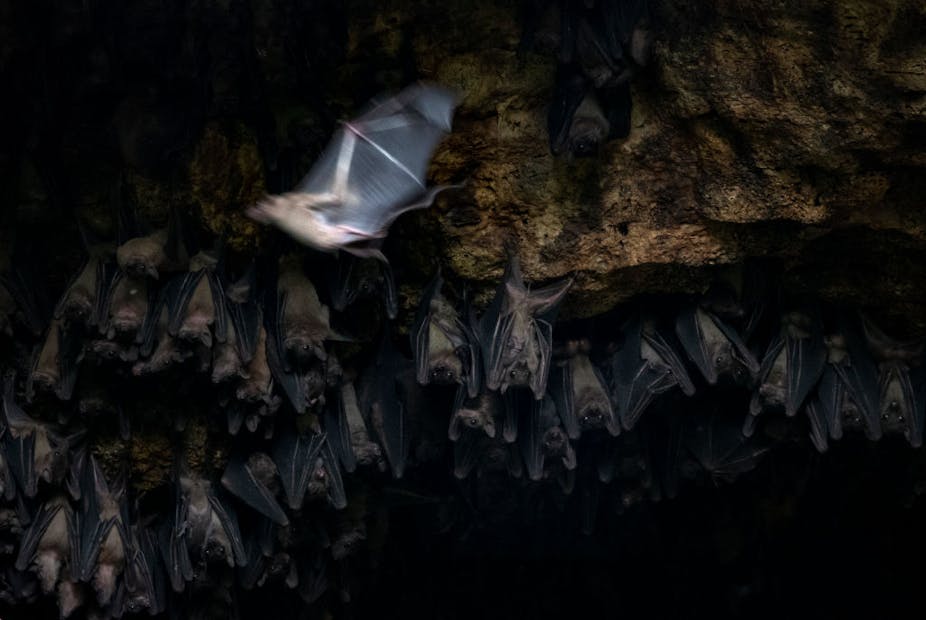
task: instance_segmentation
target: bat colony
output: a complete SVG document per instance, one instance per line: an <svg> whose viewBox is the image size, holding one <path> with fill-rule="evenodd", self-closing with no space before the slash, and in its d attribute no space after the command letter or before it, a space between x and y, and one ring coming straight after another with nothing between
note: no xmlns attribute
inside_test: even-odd
<svg viewBox="0 0 926 620"><path fill-rule="evenodd" d="M682 483L730 481L751 470L780 440L762 428L778 412L821 453L846 433L860 433L872 440L895 434L920 447L926 413L926 368L923 343L897 340L860 313L801 298L767 306L777 283L763 280L761 269L742 268L682 305L642 302L583 325L556 325L557 310L571 287L570 278L540 287L526 284L514 251L492 300L481 312L437 273L423 292L409 335L408 358L390 324L399 310L393 273L380 248L392 222L405 211L427 207L444 188L424 184L431 155L450 127L456 98L441 87L417 83L341 125L328 148L293 192L261 201L249 213L322 253L338 253L327 281L309 276L302 254L274 254L232 273L222 246L196 247L179 212L160 230L143 230L130 213L120 213L118 238L106 243L84 238L88 256L47 318L25 264L15 259L0 279L0 334L5 344L0 453L0 509L10 563L1 566L0 595L8 603L32 601L41 594L56 597L63 618L82 608L100 619L179 607L233 613L235 588L281 587L311 604L331 589L348 598L350 558L367 536L363 510L351 508L357 481L411 477L419 470L452 461L452 475L461 481L501 475L514 489L543 484L589 508L585 525L590 530L606 495L622 510L640 501L672 497ZM549 120L551 150L582 156L629 130L629 78L646 61L648 42L646 3L539 3L533 44L552 43L560 62ZM122 446L137 445L136 426L152 423L134 412L152 395L177 435L167 502L146 504L135 490L130 449L107 469L95 447L115 440L101 428L117 429ZM383 329L373 345L341 332L337 318L364 297L378 307ZM210 425L229 435L224 456L206 462L181 439L205 408Z"/></svg>

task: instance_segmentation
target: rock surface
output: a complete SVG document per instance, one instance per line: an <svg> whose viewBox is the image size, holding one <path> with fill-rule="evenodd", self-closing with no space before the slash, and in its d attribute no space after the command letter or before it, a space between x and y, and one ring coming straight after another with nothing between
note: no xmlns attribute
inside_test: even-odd
<svg viewBox="0 0 926 620"><path fill-rule="evenodd" d="M463 93L452 136L442 145L431 170L434 182L467 181L464 189L445 193L434 208L400 218L387 245L411 306L437 261L451 274L475 283L484 301L502 270L506 245L517 246L527 278L540 281L576 274L576 283L564 310L565 316L592 316L640 293L702 291L714 267L758 256L782 256L794 287L864 304L923 328L926 305L926 209L923 205L926 126L926 8L915 0L833 2L660 2L654 8L657 33L653 61L634 81L631 136L607 144L595 159L572 161L552 158L547 145L546 114L555 61L548 55L524 49L518 2L286 2L232 0L212 8L200 5L63 8L46 15L6 5L13 28L0 53L4 76L17 93L6 100L3 120L11 139L3 154L6 202L17 206L16 224L46 225L75 205L90 220L105 221L114 193L134 202L149 221L162 222L170 205L188 208L239 251L253 249L263 233L240 213L265 191L286 191L306 171L335 126L373 94L418 78L440 81ZM38 68L27 63L40 48L48 51ZM75 230L65 228L65 242L77 246Z"/></svg>

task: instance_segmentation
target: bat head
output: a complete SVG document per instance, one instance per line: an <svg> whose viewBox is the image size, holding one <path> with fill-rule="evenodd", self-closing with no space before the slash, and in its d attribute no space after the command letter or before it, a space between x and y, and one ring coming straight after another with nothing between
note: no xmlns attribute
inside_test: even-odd
<svg viewBox="0 0 926 620"><path fill-rule="evenodd" d="M82 286L71 290L62 309L62 314L65 320L72 323L81 323L85 324L89 323L94 311L95 301L93 292Z"/></svg>
<svg viewBox="0 0 926 620"><path fill-rule="evenodd" d="M612 421L612 413L610 407L596 394L580 394L576 399L577 419L582 430L596 430L608 428Z"/></svg>
<svg viewBox="0 0 926 620"><path fill-rule="evenodd" d="M358 464L362 466L368 466L375 465L384 472L386 465L380 446L374 442L370 441L364 441L353 448Z"/></svg>
<svg viewBox="0 0 926 620"><path fill-rule="evenodd" d="M285 576L290 572L292 564L292 558L287 552L277 552L270 558L266 568L266 573L270 579L277 580Z"/></svg>
<svg viewBox="0 0 926 620"><path fill-rule="evenodd" d="M550 457L565 456L568 449L568 438L562 428L558 426L554 426L545 430L542 440L542 448L545 456Z"/></svg>
<svg viewBox="0 0 926 620"><path fill-rule="evenodd" d="M464 408L457 411L455 415L458 419L463 428L471 430L483 430L486 434L490 438L495 436L495 425L494 420L489 413L478 409L468 409Z"/></svg>
<svg viewBox="0 0 926 620"><path fill-rule="evenodd" d="M219 536L214 535L207 538L203 544L201 550L201 554L204 561L208 563L223 561L229 556L230 552L226 545Z"/></svg>
<svg viewBox="0 0 926 620"><path fill-rule="evenodd" d="M330 477L323 459L319 456L315 461L312 473L309 480L307 488L307 494L313 498L323 498L327 493L330 482Z"/></svg>
<svg viewBox="0 0 926 620"><path fill-rule="evenodd" d="M362 526L354 527L343 533L332 543L331 548L332 557L336 560L342 559L354 553L366 539L366 534Z"/></svg>
<svg viewBox="0 0 926 620"><path fill-rule="evenodd" d="M429 382L442 385L447 385L461 382L463 373L462 363L459 357L454 353L447 352L443 354L431 361L429 372Z"/></svg>
<svg viewBox="0 0 926 620"><path fill-rule="evenodd" d="M130 240L118 247L117 252L117 261L122 271L135 278L141 278L150 277L157 280L158 276L157 266L165 262L164 247L156 240L149 237L139 237Z"/></svg>
<svg viewBox="0 0 926 620"><path fill-rule="evenodd" d="M149 609L152 604L151 594L144 588L137 588L133 591L127 593L124 603L125 609L130 613L137 613L145 609Z"/></svg>
<svg viewBox="0 0 926 620"><path fill-rule="evenodd" d="M283 341L284 347L291 359L298 365L306 365L316 360L323 361L327 360L328 356L324 346L324 339L322 326L299 326L289 331Z"/></svg>

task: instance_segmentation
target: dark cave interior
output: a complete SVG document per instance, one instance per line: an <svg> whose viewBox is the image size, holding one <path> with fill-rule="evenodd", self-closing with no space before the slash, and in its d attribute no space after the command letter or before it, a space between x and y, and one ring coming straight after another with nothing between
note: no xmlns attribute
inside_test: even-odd
<svg viewBox="0 0 926 620"><path fill-rule="evenodd" d="M397 482L387 473L370 471L345 481L347 498L359 503L366 539L346 560L330 561L320 578L331 585L305 600L277 581L251 590L232 587L234 571L217 571L182 595L175 617L236 617L335 618L564 618L586 616L633 618L913 617L922 603L923 574L918 561L926 557L926 454L895 434L875 442L850 432L820 455L809 441L806 417L764 416L760 436L772 449L733 482L690 470L670 484L662 471L641 488L639 471L604 485L593 478L579 445L579 477L568 496L552 481L511 480L503 469L455 480L453 451L445 437L452 397L440 394L444 404L431 422L441 439L436 453L412 457L420 464ZM288 190L308 168L338 120L375 94L421 77L411 48L391 45L389 28L359 43L349 41L351 20L365 20L372 3L307 0L232 0L225 2L82 0L23 2L0 0L0 134L0 240L6 256L15 250L38 262L40 288L54 296L64 290L82 252L74 213L92 228L109 229L113 187L130 188L137 211L157 222L167 220L167 202L195 203L211 185L197 183L197 170L215 171L201 137L218 125L227 143L248 142L254 149L236 151L242 165L214 183L230 185L220 199L239 206L264 193ZM729 420L746 415L748 392L727 386L715 389L700 381L694 400L672 394L661 397L636 432L659 435L672 423L710 411ZM897 242L897 256L874 253L845 258L840 250L862 237L830 237L799 270L814 272L810 282L851 280L856 270L874 272L889 262L893 276L921 255ZM18 586L8 577L16 552L15 542L0 554L0 619L59 617L53 595L12 604ZM151 481L133 472L138 511L153 514L172 510L168 463ZM240 262L259 245L211 204L194 210L216 232L246 239L232 250ZM0 367L23 369L36 341L20 324L13 338L1 340ZM202 460L218 471L231 443L218 422L203 422ZM213 384L201 380L168 385L187 390L184 407L212 412ZM91 423L101 463L118 440L111 419ZM158 416L174 405L170 403L138 421L143 442L170 433ZM379 308L365 306L334 318L369 329ZM616 317L609 315L558 329L615 331ZM55 400L41 400L32 413L49 421L59 413ZM173 376L140 382L147 399L163 390ZM240 527L246 535L261 524L239 504ZM664 295L653 300L667 314L683 296ZM396 273L420 279L420 270L397 259ZM407 329L415 301L405 299L399 322ZM896 326L922 325L922 318L892 315ZM420 2L423 16L441 11L440 3ZM333 511L323 507L323 527L339 522ZM98 610L78 611L72 617L109 618ZM370 348L344 357L369 363ZM0 521L0 538L9 538L8 524ZM419 230L421 247L436 244ZM124 371L114 381L135 381ZM662 467L657 457L644 467Z"/></svg>

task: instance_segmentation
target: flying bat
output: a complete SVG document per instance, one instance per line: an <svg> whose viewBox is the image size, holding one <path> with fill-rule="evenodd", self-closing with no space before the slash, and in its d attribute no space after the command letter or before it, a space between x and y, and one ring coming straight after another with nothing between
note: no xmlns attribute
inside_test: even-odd
<svg viewBox="0 0 926 620"><path fill-rule="evenodd" d="M623 342L620 349L611 357L610 368L612 401L616 404L623 428L629 430L633 428L642 415L658 395L677 387L687 396L694 395L695 388L679 356L658 327L656 321L637 312L622 327Z"/></svg>
<svg viewBox="0 0 926 620"><path fill-rule="evenodd" d="M567 342L551 372L548 388L568 436L573 439L578 438L583 431L606 429L612 436L620 433L620 424L612 407L606 382L598 368L589 360L590 342L586 339Z"/></svg>
<svg viewBox="0 0 926 620"><path fill-rule="evenodd" d="M922 442L924 419L926 415L926 366L923 359L924 344L920 341L899 341L889 336L866 317L862 321L864 335L869 348L878 364L879 372L879 404L878 408L881 427L885 433L903 435L913 447L920 447Z"/></svg>
<svg viewBox="0 0 926 620"><path fill-rule="evenodd" d="M486 374L486 383L489 389L504 392L511 386L522 386L529 387L538 401L545 394L552 356L552 329L559 305L572 284L572 278L541 288L530 288L524 282L517 257L511 254L501 283L492 302L480 320L478 338L482 348Z"/></svg>
<svg viewBox="0 0 926 620"><path fill-rule="evenodd" d="M820 321L815 314L793 311L782 316L780 330L771 342L762 362L758 377L758 385L752 396L749 408L751 416L757 416L766 408L775 407L783 409L788 418L795 415L818 382L827 360Z"/></svg>
<svg viewBox="0 0 926 620"><path fill-rule="evenodd" d="M417 381L420 385L437 384L463 384L472 400L479 394L481 381L481 364L479 356L479 346L475 335L469 325L461 319L460 315L441 291L443 280L439 271L423 293L411 334Z"/></svg>
<svg viewBox="0 0 926 620"><path fill-rule="evenodd" d="M426 189L425 179L430 159L441 138L449 131L457 97L448 90L436 85L417 83L382 101L374 101L369 109L357 118L342 124L325 151L306 176L291 193L268 197L246 212L258 222L273 224L306 245L328 252L340 249L360 257L374 257L387 262L377 245L388 233L389 226L403 212L429 206L444 186Z"/></svg>
<svg viewBox="0 0 926 620"><path fill-rule="evenodd" d="M760 365L734 328L729 325L712 312L698 304L693 304L683 309L676 318L676 333L687 355L700 371L709 384L714 385L721 376L731 376L736 383L746 384L758 374Z"/></svg>

